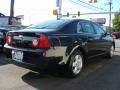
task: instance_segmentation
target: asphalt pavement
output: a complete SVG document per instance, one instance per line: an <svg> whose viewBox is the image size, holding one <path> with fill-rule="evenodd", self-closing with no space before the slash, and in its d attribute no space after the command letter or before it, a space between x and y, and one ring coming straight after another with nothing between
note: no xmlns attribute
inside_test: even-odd
<svg viewBox="0 0 120 90"><path fill-rule="evenodd" d="M80 76L76 78L69 78L64 75L62 74L64 73L59 73L62 71L58 69L60 68L55 69L51 69L46 72L48 73L40 73L23 68L10 64L4 61L4 58L3 54L0 54L0 90L120 90L120 51L120 40L116 40L116 49L115 54L112 59L107 59L101 58L99 57L89 61L87 63L84 67L82 72Z"/></svg>

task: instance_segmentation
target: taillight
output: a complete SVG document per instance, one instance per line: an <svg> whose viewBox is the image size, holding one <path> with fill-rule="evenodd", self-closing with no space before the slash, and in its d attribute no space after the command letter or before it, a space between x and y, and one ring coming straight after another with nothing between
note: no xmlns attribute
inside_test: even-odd
<svg viewBox="0 0 120 90"><path fill-rule="evenodd" d="M11 44L12 43L12 39L10 35L7 33L6 34L6 42L7 44Z"/></svg>
<svg viewBox="0 0 120 90"><path fill-rule="evenodd" d="M48 39L43 33L42 35L41 33L40 38L34 39L32 42L32 47L39 48L50 48L50 44Z"/></svg>

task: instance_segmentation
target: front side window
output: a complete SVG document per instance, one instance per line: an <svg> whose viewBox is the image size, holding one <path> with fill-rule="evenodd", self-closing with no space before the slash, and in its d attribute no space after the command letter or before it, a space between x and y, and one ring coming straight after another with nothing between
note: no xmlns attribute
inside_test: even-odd
<svg viewBox="0 0 120 90"><path fill-rule="evenodd" d="M95 33L93 28L91 24L88 22L83 22L81 23L83 30L83 32L87 33L91 33L94 34Z"/></svg>
<svg viewBox="0 0 120 90"><path fill-rule="evenodd" d="M96 34L101 35L105 33L105 31L98 25L93 23L93 26L96 32Z"/></svg>

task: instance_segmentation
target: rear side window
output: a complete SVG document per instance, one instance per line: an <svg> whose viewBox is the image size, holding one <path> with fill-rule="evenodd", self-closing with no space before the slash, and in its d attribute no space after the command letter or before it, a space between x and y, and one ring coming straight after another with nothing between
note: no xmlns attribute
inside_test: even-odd
<svg viewBox="0 0 120 90"><path fill-rule="evenodd" d="M77 31L77 21L73 21L75 22L71 22L67 24L62 28L62 32L65 33L76 33Z"/></svg>
<svg viewBox="0 0 120 90"><path fill-rule="evenodd" d="M88 33L96 34L95 33L95 32L92 25L88 22L83 22L81 23L83 30L83 32Z"/></svg>

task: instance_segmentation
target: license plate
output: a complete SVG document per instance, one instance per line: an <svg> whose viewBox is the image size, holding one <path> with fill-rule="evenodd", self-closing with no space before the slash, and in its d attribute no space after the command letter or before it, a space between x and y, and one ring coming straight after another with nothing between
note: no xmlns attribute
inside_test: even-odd
<svg viewBox="0 0 120 90"><path fill-rule="evenodd" d="M22 62L23 58L23 52L22 51L12 50L12 59L19 62Z"/></svg>

